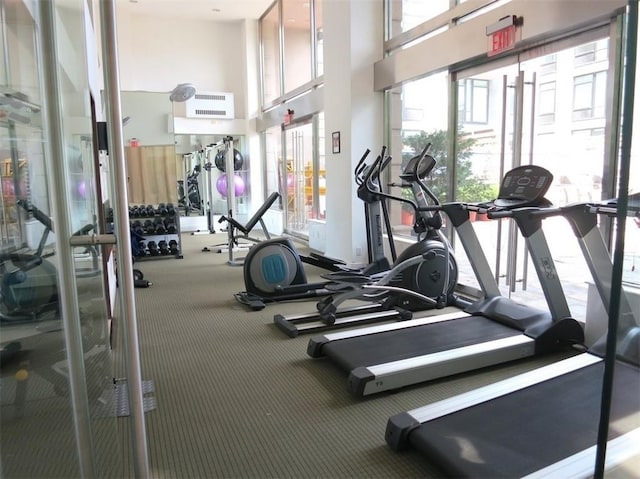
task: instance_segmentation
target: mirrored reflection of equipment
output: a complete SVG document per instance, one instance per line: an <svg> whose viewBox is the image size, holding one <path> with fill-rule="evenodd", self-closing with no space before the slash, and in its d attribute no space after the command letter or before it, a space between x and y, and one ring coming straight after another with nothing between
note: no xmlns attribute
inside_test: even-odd
<svg viewBox="0 0 640 479"><path fill-rule="evenodd" d="M199 176L201 172L201 168L200 164L196 164L190 172L189 172L184 180L177 180L178 196L178 205L184 209L186 217L193 212L198 212L202 210L203 206L200 190L199 181Z"/></svg>
<svg viewBox="0 0 640 479"><path fill-rule="evenodd" d="M37 249L34 253L22 252L11 252L0 255L0 320L4 322L23 322L41 319L46 315L54 319L58 311L58 300L56 270L55 266L45 258L44 249L49 233L53 231L52 222L44 213L32 205L28 205L20 199L17 203L31 213L33 217L42 223L45 227Z"/></svg>

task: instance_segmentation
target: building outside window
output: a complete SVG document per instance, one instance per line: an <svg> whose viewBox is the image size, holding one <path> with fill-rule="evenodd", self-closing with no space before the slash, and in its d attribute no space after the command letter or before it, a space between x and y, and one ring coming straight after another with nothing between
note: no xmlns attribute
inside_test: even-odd
<svg viewBox="0 0 640 479"><path fill-rule="evenodd" d="M545 124L552 124L555 120L556 98L556 81L551 81L540 84L538 95L538 111L539 121Z"/></svg>
<svg viewBox="0 0 640 479"><path fill-rule="evenodd" d="M474 78L470 78L459 82L458 87L459 115L460 119L467 123L487 124L488 120L489 86L488 80Z"/></svg>
<svg viewBox="0 0 640 479"><path fill-rule="evenodd" d="M579 120L597 118L604 118L606 98L607 71L601 71L599 72L576 76L574 79L573 96L573 120Z"/></svg>

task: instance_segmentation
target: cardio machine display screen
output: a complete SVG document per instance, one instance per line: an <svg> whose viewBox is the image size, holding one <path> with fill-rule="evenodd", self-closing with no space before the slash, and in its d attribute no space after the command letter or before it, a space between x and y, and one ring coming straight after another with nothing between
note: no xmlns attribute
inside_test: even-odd
<svg viewBox="0 0 640 479"><path fill-rule="evenodd" d="M506 203L519 202L532 202L543 197L551 184L553 177L550 172L543 168L531 165L515 168L506 174L502 182L498 199L504 201L496 201L497 206L502 202Z"/></svg>

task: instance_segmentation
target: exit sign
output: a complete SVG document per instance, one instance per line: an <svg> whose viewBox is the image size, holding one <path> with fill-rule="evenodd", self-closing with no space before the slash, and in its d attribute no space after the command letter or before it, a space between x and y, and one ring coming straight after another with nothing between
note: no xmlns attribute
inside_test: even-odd
<svg viewBox="0 0 640 479"><path fill-rule="evenodd" d="M486 33L488 40L488 56L493 56L503 52L514 48L516 42L517 26L522 24L522 17L519 18L514 15L510 15L500 19L498 22L486 27Z"/></svg>
<svg viewBox="0 0 640 479"><path fill-rule="evenodd" d="M493 56L503 52L514 48L516 39L516 29L515 24L506 28L497 31L491 34L489 40L489 47L488 56Z"/></svg>

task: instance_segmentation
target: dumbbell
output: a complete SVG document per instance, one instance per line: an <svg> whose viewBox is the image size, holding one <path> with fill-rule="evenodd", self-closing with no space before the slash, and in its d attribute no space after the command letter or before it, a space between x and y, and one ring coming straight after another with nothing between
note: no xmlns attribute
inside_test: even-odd
<svg viewBox="0 0 640 479"><path fill-rule="evenodd" d="M168 203L166 207L167 211L167 214L170 216L175 216L177 213L176 207L172 204L174 203Z"/></svg>
<svg viewBox="0 0 640 479"><path fill-rule="evenodd" d="M145 256L147 255L146 246L145 242L143 241L139 241L138 243L139 255L137 256Z"/></svg>
<svg viewBox="0 0 640 479"><path fill-rule="evenodd" d="M174 221L172 220L166 220L165 222L165 226L168 233L171 234L175 234L177 231L177 227Z"/></svg>
<svg viewBox="0 0 640 479"><path fill-rule="evenodd" d="M154 221L155 230L155 234L166 234L166 228L162 219L157 217Z"/></svg>
<svg viewBox="0 0 640 479"><path fill-rule="evenodd" d="M163 240L158 243L158 247L161 255L169 255L170 253L168 245L166 241Z"/></svg>
<svg viewBox="0 0 640 479"><path fill-rule="evenodd" d="M135 234L141 235L141 236L145 234L145 230L144 229L141 221L139 220L135 220L132 224L132 228Z"/></svg>
<svg viewBox="0 0 640 479"><path fill-rule="evenodd" d="M177 255L179 251L178 246L178 244L176 240L170 240L168 246L169 244L169 249L171 254L173 255Z"/></svg>
<svg viewBox="0 0 640 479"><path fill-rule="evenodd" d="M155 214L155 210L153 206L154 205L148 205L144 208L144 212L143 215L153 217Z"/></svg>
<svg viewBox="0 0 640 479"><path fill-rule="evenodd" d="M160 254L158 246L156 242L154 241L149 241L147 245L148 250L150 255L153 256L157 256Z"/></svg>
<svg viewBox="0 0 640 479"><path fill-rule="evenodd" d="M147 234L154 234L155 232L155 226L153 222L153 220L147 219L144 223L144 229Z"/></svg>
<svg viewBox="0 0 640 479"><path fill-rule="evenodd" d="M168 212L166 205L164 203L160 203L157 208L156 213L162 216L166 216Z"/></svg>

